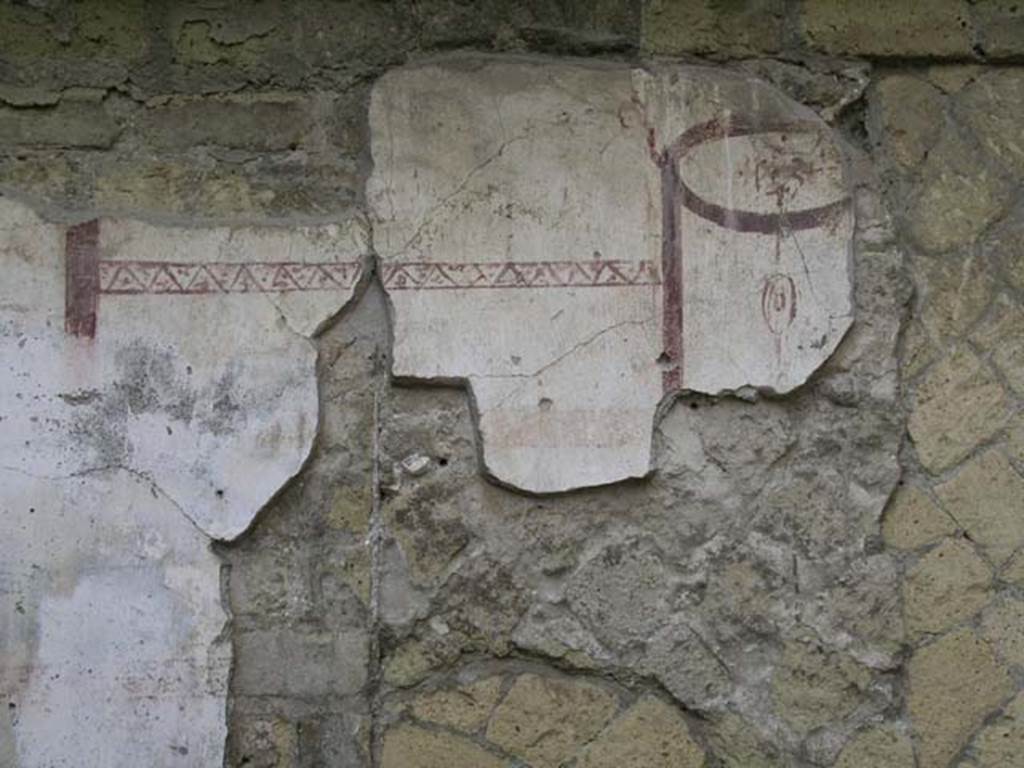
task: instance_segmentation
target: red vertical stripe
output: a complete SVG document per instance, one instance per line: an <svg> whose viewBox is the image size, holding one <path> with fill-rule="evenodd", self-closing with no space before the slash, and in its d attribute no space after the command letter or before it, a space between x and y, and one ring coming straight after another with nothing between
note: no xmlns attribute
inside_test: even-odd
<svg viewBox="0 0 1024 768"><path fill-rule="evenodd" d="M99 262L98 255L99 221L94 219L68 228L66 236L66 292L65 325L66 332L74 336L91 338L95 337L99 294Z"/></svg>
<svg viewBox="0 0 1024 768"><path fill-rule="evenodd" d="M682 245L679 227L679 182L677 161L671 152L666 151L659 162L661 174L662 231L663 331L663 347L662 360L667 367L662 374L664 395L679 390L682 385L683 355L683 284Z"/></svg>

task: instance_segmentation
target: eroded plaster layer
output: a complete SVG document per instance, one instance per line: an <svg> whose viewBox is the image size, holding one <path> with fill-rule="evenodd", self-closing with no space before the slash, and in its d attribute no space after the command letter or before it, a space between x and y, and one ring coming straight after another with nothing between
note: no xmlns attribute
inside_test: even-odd
<svg viewBox="0 0 1024 768"><path fill-rule="evenodd" d="M468 382L476 404L485 468L499 481L531 492L555 492L642 476L649 472L652 423L660 401L683 390L715 394L751 390L785 394L798 386L829 357L852 322L850 259L852 216L842 153L830 130L816 115L758 79L717 70L679 65L646 69L534 60L457 58L398 70L384 76L374 88L370 117L374 172L367 186L383 280L394 310L394 374L401 379Z"/></svg>
<svg viewBox="0 0 1024 768"><path fill-rule="evenodd" d="M221 602L219 563L208 547L210 538L232 539L244 531L267 501L301 468L310 450L319 415L312 334L350 300L361 275L366 236L359 222L313 227L188 229L102 219L65 227L43 221L25 206L0 197L0 249L5 277L0 289L0 476L5 558L0 573L0 691L16 712L0 753L22 768L57 765L167 764L174 755L193 765L220 765L224 744L229 644L222 638L226 615Z"/></svg>

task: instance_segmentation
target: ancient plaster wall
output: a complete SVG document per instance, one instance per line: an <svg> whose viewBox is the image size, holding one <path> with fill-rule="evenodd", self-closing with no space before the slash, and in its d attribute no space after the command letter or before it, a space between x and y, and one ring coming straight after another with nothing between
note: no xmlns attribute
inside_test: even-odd
<svg viewBox="0 0 1024 768"><path fill-rule="evenodd" d="M300 228L176 228L103 218L64 226L42 220L25 205L0 197L0 227L5 264L0 342L5 368L0 394L4 415L0 445L4 524L3 685L11 718L4 723L4 759L19 765L162 763L170 751L201 765L222 762L230 656L219 566L209 541L235 539L248 528L258 511L300 470L309 454L319 423L314 348L307 337L349 301L359 280L367 245L358 222Z"/></svg>
<svg viewBox="0 0 1024 768"><path fill-rule="evenodd" d="M1021 648L1024 523L1024 254L1021 243L1024 8L1008 2L897 2L874 8L830 2L374 2L251 4L105 2L0 4L0 181L3 187L3 564L0 568L0 765L215 765L300 766L980 766L1019 765L1024 749ZM451 373L406 369L397 292L386 293L389 249L372 179L381 175L371 90L450 51L526 55L527 66L648 67L715 66L715 77L758 78L824 123L841 150L855 224L850 233L853 323L833 355L803 384L779 397L686 394L666 403L654 426L650 475L555 495L525 495L487 459L478 403ZM65 327L68 233L95 219L98 260L186 265L239 263L289 262L296 241L330 242L324 261L368 261L364 276L326 297L308 292L100 295L92 342L86 319ZM218 381L242 407L222 439L202 442L220 399ZM130 694L121 708L96 704L110 684ZM190 386L181 369L191 365L211 386ZM281 238L260 256L260 238Z"/></svg>

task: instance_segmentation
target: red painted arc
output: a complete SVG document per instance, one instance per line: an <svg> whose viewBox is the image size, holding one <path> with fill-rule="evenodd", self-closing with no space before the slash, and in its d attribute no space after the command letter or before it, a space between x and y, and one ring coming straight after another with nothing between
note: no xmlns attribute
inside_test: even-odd
<svg viewBox="0 0 1024 768"><path fill-rule="evenodd" d="M715 119L690 127L660 153L655 152L653 131L648 138L653 158L661 173L662 226L663 322L663 345L662 360L668 367L663 372L663 392L667 394L681 389L685 367L683 298L684 290L683 250L679 216L681 206L723 228L742 233L771 234L815 228L831 224L848 211L850 200L846 197L818 207L798 211L771 213L730 209L704 199L684 182L679 171L679 161L700 144L728 138L770 133L804 133L821 131L821 126L813 121L756 121L739 115L725 119Z"/></svg>

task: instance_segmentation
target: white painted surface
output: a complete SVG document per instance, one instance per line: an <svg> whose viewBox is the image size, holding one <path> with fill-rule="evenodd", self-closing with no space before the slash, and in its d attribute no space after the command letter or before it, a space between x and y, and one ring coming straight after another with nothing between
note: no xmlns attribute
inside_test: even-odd
<svg viewBox="0 0 1024 768"><path fill-rule="evenodd" d="M782 394L800 385L835 349L852 320L849 254L852 228L842 156L827 127L809 111L756 80L710 69L678 66L649 69L504 58L458 58L395 70L378 81L372 96L370 121L374 168L367 195L375 219L374 239L394 313L394 374L405 379L468 382L476 404L486 468L498 481L532 492L555 492L642 476L649 471L652 424L659 401L683 389L718 394L749 387ZM666 273L663 168L670 164L691 193L729 213L719 221L677 198L671 203L680 233L674 275ZM713 121L729 126L720 137L710 134L667 161L672 145ZM821 222L804 221L816 209L828 209ZM682 343L669 343L673 327Z"/></svg>
<svg viewBox="0 0 1024 768"><path fill-rule="evenodd" d="M229 647L219 636L224 626L218 561L209 550L209 538L231 539L244 531L267 501L300 469L310 450L318 419L315 350L308 337L352 297L352 288L240 292L241 282L190 293L158 282L151 264L169 264L194 280L199 264L214 264L223 277L234 263L258 264L260 277L273 274L273 264L358 263L367 249L360 224L290 229L183 229L107 220L99 222L98 256L107 270L101 284L111 289L114 271L128 265L144 278L137 294L100 294L95 339L65 332L65 228L44 222L23 206L0 197L0 361L0 525L5 535L0 575L0 697L16 705L0 721L0 756L21 768L70 765L219 766L223 755Z"/></svg>
<svg viewBox="0 0 1024 768"><path fill-rule="evenodd" d="M226 733L225 704L230 655L229 638L218 639L226 620L220 601L219 564L202 535L151 484L120 469L61 479L33 477L1 469L4 564L0 576L0 621L4 637L0 681L5 709L4 720L13 749L11 766L220 766Z"/></svg>

